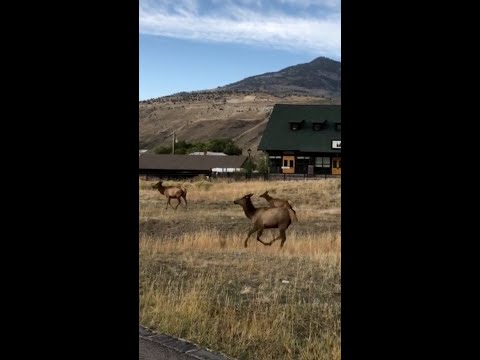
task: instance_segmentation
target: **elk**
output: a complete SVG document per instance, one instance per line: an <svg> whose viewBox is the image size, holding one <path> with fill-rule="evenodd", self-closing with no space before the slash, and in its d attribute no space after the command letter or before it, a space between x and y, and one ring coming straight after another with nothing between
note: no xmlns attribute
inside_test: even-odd
<svg viewBox="0 0 480 360"><path fill-rule="evenodd" d="M183 198L185 203L185 205L181 204L186 207L187 207L187 198L186 200L187 190L183 188L176 186L164 186L162 185L162 181L160 181L156 184L152 184L152 188L156 189L168 199L167 204L165 209L167 209L169 204L175 211L181 203L181 198ZM175 208L173 206L169 201L173 198L177 199L178 202Z"/></svg>
<svg viewBox="0 0 480 360"><path fill-rule="evenodd" d="M255 232L257 232L257 241L261 242L264 245L272 245L272 243L278 239L281 239L281 243L280 247L282 248L286 240L286 231L292 222L291 217L291 210L285 207L267 207L255 208L250 199L253 194L248 194L234 201L234 204L242 206L246 216L252 220L252 225L244 242L244 246L247 247L249 237ZM269 242L265 242L260 238L264 230L264 229L279 228L280 235Z"/></svg>
<svg viewBox="0 0 480 360"><path fill-rule="evenodd" d="M264 193L259 196L263 198L269 203L270 207L284 207L291 210L293 213L292 220L298 221L295 210L292 207L288 200L284 200L276 198L271 197L268 193L268 191L265 191Z"/></svg>

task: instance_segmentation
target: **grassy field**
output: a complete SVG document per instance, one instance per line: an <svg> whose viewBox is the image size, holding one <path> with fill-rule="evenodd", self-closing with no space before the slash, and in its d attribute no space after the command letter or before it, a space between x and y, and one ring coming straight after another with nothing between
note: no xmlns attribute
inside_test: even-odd
<svg viewBox="0 0 480 360"><path fill-rule="evenodd" d="M140 246L140 322L144 325L165 333L184 338L239 359L340 359L340 265L341 261L340 210L340 178L316 181L208 183L204 182L165 182L187 187L189 206L165 210L166 200L159 192L150 188L151 182L140 181L140 224L139 228ZM290 200L300 221L292 224L287 231L287 241L281 251L279 240L271 246L265 246L255 240L255 234L249 239L248 249L242 246L250 224L240 207L232 201L248 193L254 193L252 200L255 206L267 206L266 201L257 196L268 189L271 196ZM278 229L264 230L262 238L268 241L278 234Z"/></svg>

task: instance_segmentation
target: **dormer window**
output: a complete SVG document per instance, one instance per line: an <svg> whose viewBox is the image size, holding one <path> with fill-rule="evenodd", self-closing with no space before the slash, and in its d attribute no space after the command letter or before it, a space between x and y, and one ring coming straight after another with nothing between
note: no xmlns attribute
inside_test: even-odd
<svg viewBox="0 0 480 360"><path fill-rule="evenodd" d="M296 131L300 130L304 121L303 120L298 122L290 122L290 128L292 131Z"/></svg>
<svg viewBox="0 0 480 360"><path fill-rule="evenodd" d="M317 121L313 122L313 128L312 126L313 131L320 131L325 128L326 120L322 120L324 121Z"/></svg>
<svg viewBox="0 0 480 360"><path fill-rule="evenodd" d="M336 131L341 131L341 123L336 123Z"/></svg>

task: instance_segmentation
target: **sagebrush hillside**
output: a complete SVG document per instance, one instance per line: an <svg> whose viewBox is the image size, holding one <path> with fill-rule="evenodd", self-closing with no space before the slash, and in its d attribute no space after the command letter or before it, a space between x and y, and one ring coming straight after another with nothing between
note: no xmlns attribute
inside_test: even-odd
<svg viewBox="0 0 480 360"><path fill-rule="evenodd" d="M171 134L175 129L178 141L194 142L220 138L231 138L243 151L249 148L256 151L270 114L275 104L279 103L302 104L326 104L339 103L339 100L319 97L305 96L293 96L279 97L264 93L248 93L232 91L214 93L207 92L167 97L139 103L139 149L152 149L158 146L170 146L172 142Z"/></svg>

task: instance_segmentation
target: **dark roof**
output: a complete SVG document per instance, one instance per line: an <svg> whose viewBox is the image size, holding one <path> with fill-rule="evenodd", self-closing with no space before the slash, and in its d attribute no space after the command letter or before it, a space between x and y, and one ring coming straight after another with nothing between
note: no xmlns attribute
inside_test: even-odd
<svg viewBox="0 0 480 360"><path fill-rule="evenodd" d="M298 124L302 124L306 121L302 119L303 120L298 119L300 120L295 120L289 121L289 123Z"/></svg>
<svg viewBox="0 0 480 360"><path fill-rule="evenodd" d="M157 169L168 170L210 170L213 168L241 168L247 158L246 156L225 156L205 155L203 156L199 155L195 156L185 155L166 155L144 154L139 157L139 169L148 169L153 170Z"/></svg>
<svg viewBox="0 0 480 360"><path fill-rule="evenodd" d="M340 153L341 149L332 149L332 140L341 140L341 131L336 130L335 123L341 123L341 105L297 105L279 104L275 105L264 132L258 148L259 150L270 151L274 150L283 151L324 152ZM304 120L300 129L294 131L290 129L290 123L295 122L300 122ZM323 123L323 128L318 131L313 130L313 123Z"/></svg>

